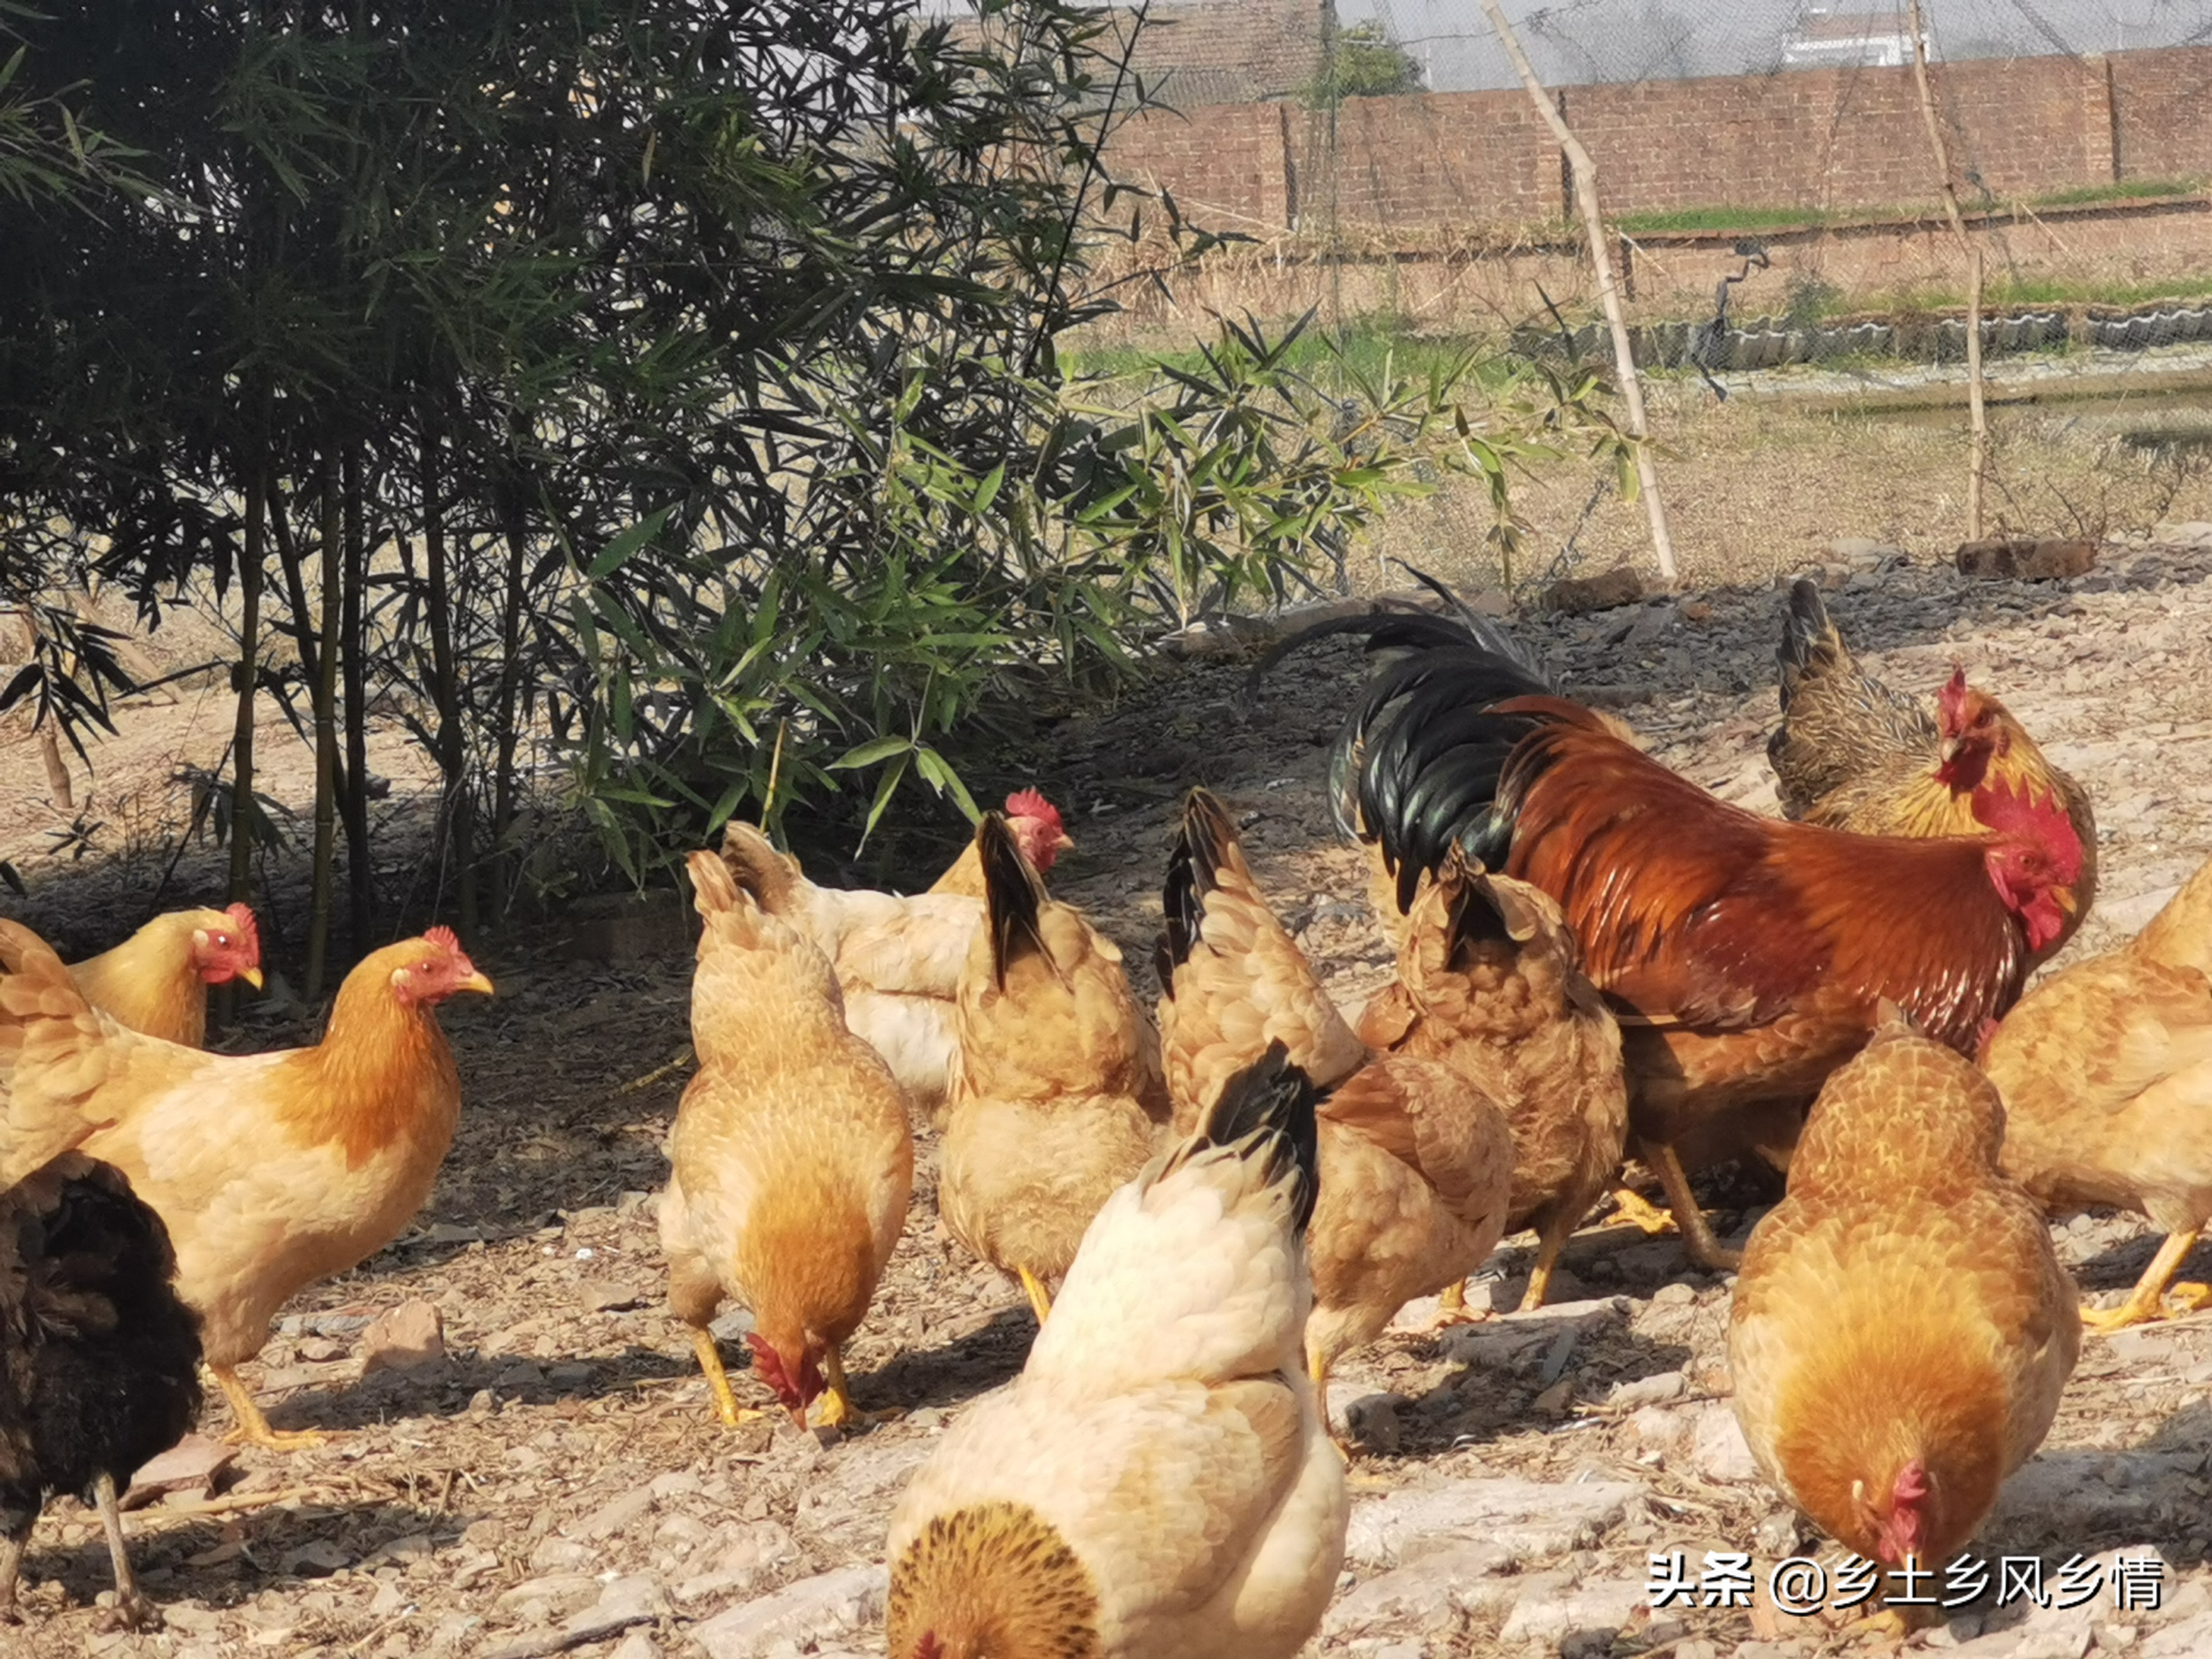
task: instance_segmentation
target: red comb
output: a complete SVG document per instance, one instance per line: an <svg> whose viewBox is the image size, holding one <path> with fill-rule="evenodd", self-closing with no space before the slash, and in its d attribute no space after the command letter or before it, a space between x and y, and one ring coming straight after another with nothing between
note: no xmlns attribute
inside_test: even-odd
<svg viewBox="0 0 2212 1659"><path fill-rule="evenodd" d="M2055 793L2039 801L2032 792L1999 781L1986 784L1972 795L1974 816L1984 826L2012 841L2032 841L2040 846L2051 859L2058 884L2070 884L2079 877L2083 851L2077 832Z"/></svg>
<svg viewBox="0 0 2212 1659"><path fill-rule="evenodd" d="M1008 794L1005 801L1005 810L1009 817L1020 817L1046 822L1056 831L1062 828L1062 819L1059 810L1036 789L1032 787Z"/></svg>
<svg viewBox="0 0 2212 1659"><path fill-rule="evenodd" d="M428 928L422 937L429 944L457 957L464 953L457 936L451 927L439 924Z"/></svg>
<svg viewBox="0 0 2212 1659"><path fill-rule="evenodd" d="M1947 736L1956 737L1965 726L1965 703L1969 694L1964 665L1954 663L1953 674L1938 695L1937 700L1943 732Z"/></svg>
<svg viewBox="0 0 2212 1659"><path fill-rule="evenodd" d="M244 942L253 946L258 955L258 938L257 917L252 908L243 902L235 902L227 907L223 913L237 927Z"/></svg>

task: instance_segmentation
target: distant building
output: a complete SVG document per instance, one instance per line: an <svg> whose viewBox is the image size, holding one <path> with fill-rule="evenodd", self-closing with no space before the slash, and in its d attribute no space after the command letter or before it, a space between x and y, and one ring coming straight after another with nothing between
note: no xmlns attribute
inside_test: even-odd
<svg viewBox="0 0 2212 1659"><path fill-rule="evenodd" d="M1913 62L1912 35L1905 17L1896 13L1841 13L1818 7L1808 9L1782 49L1782 65L1786 68L1902 67ZM1928 55L1934 61L1938 55L1929 42Z"/></svg>
<svg viewBox="0 0 2212 1659"><path fill-rule="evenodd" d="M1133 56L1132 69L1167 102L1177 107L1273 100L1294 97L1316 75L1321 58L1321 15L1316 0L1194 0L1190 3L1152 4Z"/></svg>

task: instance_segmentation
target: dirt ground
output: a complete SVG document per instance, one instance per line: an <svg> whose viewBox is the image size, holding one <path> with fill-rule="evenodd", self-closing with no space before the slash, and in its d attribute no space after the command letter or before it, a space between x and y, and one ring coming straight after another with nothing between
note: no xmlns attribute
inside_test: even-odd
<svg viewBox="0 0 2212 1659"><path fill-rule="evenodd" d="M1018 1370L1035 1328L1019 1291L948 1242L934 1217L934 1142L924 1137L910 1225L849 1359L860 1404L906 1415L841 1443L783 1427L716 1428L682 1330L668 1315L651 1202L682 1075L624 1092L684 1042L690 962L681 952L606 964L563 959L544 934L523 934L478 955L501 994L447 1010L465 1091L461 1133L428 1209L392 1248L297 1300L249 1377L278 1426L335 1430L327 1447L289 1455L248 1449L222 1475L133 1514L134 1552L166 1625L143 1635L100 1629L106 1563L95 1522L73 1503L52 1509L27 1559L28 1627L0 1632L9 1658L216 1659L216 1656L690 1656L881 1653L879 1559L889 1508L951 1415ZM1762 1565L1796 1547L1796 1523L1749 1468L1725 1405L1726 1283L1685 1271L1678 1243L1612 1228L1577 1241L1553 1307L1434 1335L1398 1329L1346 1363L1331 1393L1360 1440L1352 1558L1315 1653L1390 1659L1553 1652L1774 1659L1843 1650L1846 1635L1735 1608L1649 1609L1643 1589L1653 1552L1753 1551ZM2096 802L2104 889L2075 953L2124 938L2212 851L2212 525L2160 545L2115 545L2093 575L2053 585L1978 583L1867 548L1831 562L1833 608L1852 641L1893 684L1932 689L1955 659L2004 697ZM1187 665L1009 758L1066 806L1078 845L1054 884L1115 933L1146 995L1164 847L1180 791L1200 781L1225 794L1261 878L1341 1002L1354 1007L1389 972L1354 852L1334 839L1321 790L1327 745L1362 667L1341 644L1296 658L1253 694L1241 664ZM1919 1639L1982 1655L2212 1652L2207 1454L2212 1403L2212 1314L2089 1343L2052 1435L1983 1534L1982 1549L2045 1559L2149 1544L2166 1564L2160 1609L1974 1607ZM1601 687L1668 763L1734 799L1771 804L1764 757L1780 596L1759 583L1592 616L1516 623L1571 687ZM103 945L143 915L167 861L155 825L179 813L175 763L210 763L228 734L221 698L124 710L122 737L100 755L100 799L143 799L143 844L75 862L43 856L37 752L20 739L0 750L1 854L18 861L31 892L0 906L81 951ZM2144 1265L2154 1239L2137 1218L2082 1217L2055 1229L2088 1291L2117 1294ZM445 1360L361 1377L367 1322L417 1299L442 1315ZM307 1036L309 1012L282 998L250 1006L225 1046L257 1048ZM1495 1304L1511 1307L1528 1261L1525 1237L1486 1269ZM388 732L374 753L400 811L421 773ZM206 896L213 855L182 859L164 903ZM1759 1199L1717 1184L1723 1229L1747 1229ZM286 791L300 786L274 735L264 761Z"/></svg>

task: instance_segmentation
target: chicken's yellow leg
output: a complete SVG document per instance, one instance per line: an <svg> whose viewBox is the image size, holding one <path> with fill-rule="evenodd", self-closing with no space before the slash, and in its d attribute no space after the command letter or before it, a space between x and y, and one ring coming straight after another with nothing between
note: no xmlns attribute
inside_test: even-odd
<svg viewBox="0 0 2212 1659"><path fill-rule="evenodd" d="M892 1421L903 1415L903 1408L891 1407L864 1412L853 1405L839 1347L833 1344L827 1348L823 1366L826 1382L826 1401L821 1414L820 1426L842 1428L850 1424L867 1425Z"/></svg>
<svg viewBox="0 0 2212 1659"><path fill-rule="evenodd" d="M283 1450L304 1449L325 1443L330 1436L318 1430L281 1431L273 1429L233 1366L211 1364L208 1366L228 1402L237 1425L224 1438L227 1443L248 1444Z"/></svg>
<svg viewBox="0 0 2212 1659"><path fill-rule="evenodd" d="M1674 1218L1668 1212L1651 1204L1635 1190L1624 1185L1615 1189L1611 1194L1616 1206L1616 1218L1637 1227L1648 1235L1656 1236L1674 1231Z"/></svg>
<svg viewBox="0 0 2212 1659"><path fill-rule="evenodd" d="M726 1426L733 1426L767 1416L765 1411L738 1407L712 1332L706 1328L694 1327L691 1333L694 1351L712 1391L718 1420Z"/></svg>
<svg viewBox="0 0 2212 1659"><path fill-rule="evenodd" d="M1044 1324L1051 1311L1050 1297L1043 1284L1026 1266L1017 1270L1040 1328Z"/></svg>
<svg viewBox="0 0 2212 1659"><path fill-rule="evenodd" d="M1710 1271L1734 1271L1740 1265L1740 1254L1722 1247L1697 1202L1680 1161L1671 1144L1641 1142L1643 1159L1659 1177L1677 1226L1681 1230L1686 1251L1692 1261Z"/></svg>
<svg viewBox="0 0 2212 1659"><path fill-rule="evenodd" d="M2087 1330L2107 1333L2170 1316L2163 1302L2169 1283L2199 1238L2199 1230L2191 1229L2169 1234L2123 1304L2112 1310L2083 1309L2081 1321ZM2185 1312L2212 1304L2212 1287L2191 1283L2173 1287Z"/></svg>
<svg viewBox="0 0 2212 1659"><path fill-rule="evenodd" d="M1574 1217L1562 1215L1553 1221L1539 1236L1539 1248L1519 1310L1524 1313L1540 1308L1547 1297L1550 1282L1564 1245L1574 1225Z"/></svg>

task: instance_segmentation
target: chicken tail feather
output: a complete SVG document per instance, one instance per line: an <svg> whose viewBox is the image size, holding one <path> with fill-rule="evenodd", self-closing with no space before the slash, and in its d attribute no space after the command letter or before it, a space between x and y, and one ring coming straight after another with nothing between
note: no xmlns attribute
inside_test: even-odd
<svg viewBox="0 0 2212 1659"><path fill-rule="evenodd" d="M1028 951L1049 957L1041 930L1041 910L1047 896L1034 869L1023 855L1004 816L995 811L986 814L977 824L976 844L983 872L995 984L1003 990L1009 965Z"/></svg>
<svg viewBox="0 0 2212 1659"><path fill-rule="evenodd" d="M753 826L732 819L726 827L720 855L736 887L746 890L766 912L781 914L799 878L794 860L778 851L764 834Z"/></svg>
<svg viewBox="0 0 2212 1659"><path fill-rule="evenodd" d="M1790 587L1782 639L1777 652L1778 670L1778 688L1781 711L1786 715L1804 676L1817 667L1832 667L1849 658L1839 633L1827 612L1817 583L1801 577Z"/></svg>
<svg viewBox="0 0 2212 1659"><path fill-rule="evenodd" d="M1318 1189L1316 1091L1308 1074L1291 1061L1285 1046L1275 1040L1259 1060L1231 1077L1224 1085L1200 1137L1188 1146L1185 1155L1209 1146L1233 1151L1243 1158L1265 1157L1270 1182L1293 1178L1292 1215L1294 1231L1302 1235L1313 1212Z"/></svg>
<svg viewBox="0 0 2212 1659"><path fill-rule="evenodd" d="M1226 811L1218 799L1203 788L1194 788L1188 798L1177 835L1170 848L1163 891L1164 929L1158 965L1164 988L1171 981L1173 969L1187 962L1202 926L1206 897L1220 885L1219 871L1236 837Z"/></svg>

